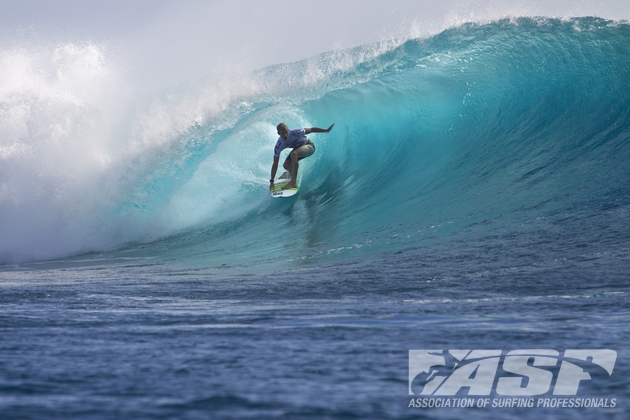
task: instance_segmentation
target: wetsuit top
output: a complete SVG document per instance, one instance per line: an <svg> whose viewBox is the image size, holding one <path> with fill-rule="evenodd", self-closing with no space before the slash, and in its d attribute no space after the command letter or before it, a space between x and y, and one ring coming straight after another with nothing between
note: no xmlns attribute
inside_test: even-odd
<svg viewBox="0 0 630 420"><path fill-rule="evenodd" d="M302 146L308 143L304 127L299 129L288 130L288 137L286 141L279 137L274 149L274 157L279 157L282 150L286 148L290 148L294 149Z"/></svg>

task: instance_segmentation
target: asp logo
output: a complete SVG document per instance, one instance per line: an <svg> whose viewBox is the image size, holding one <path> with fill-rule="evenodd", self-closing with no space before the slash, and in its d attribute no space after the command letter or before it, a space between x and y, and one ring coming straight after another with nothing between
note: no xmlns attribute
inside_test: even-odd
<svg viewBox="0 0 630 420"><path fill-rule="evenodd" d="M611 376L617 357L617 352L609 349L596 349L586 350L566 349L561 357L559 351L551 349L511 350L504 355L501 350L409 350L409 395L454 396L463 389L468 395L489 396L494 389L497 395L512 396L532 396L546 394L553 387L553 395L576 395L581 382L591 379L591 373L602 369Z"/></svg>

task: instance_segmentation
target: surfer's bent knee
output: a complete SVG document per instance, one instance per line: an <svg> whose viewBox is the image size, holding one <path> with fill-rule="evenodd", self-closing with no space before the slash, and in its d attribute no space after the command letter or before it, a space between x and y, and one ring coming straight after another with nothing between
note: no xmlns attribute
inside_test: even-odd
<svg viewBox="0 0 630 420"><path fill-rule="evenodd" d="M307 144L302 146L294 150L292 153L294 153L298 160L300 160L310 156L314 154L315 150L315 146L311 143Z"/></svg>

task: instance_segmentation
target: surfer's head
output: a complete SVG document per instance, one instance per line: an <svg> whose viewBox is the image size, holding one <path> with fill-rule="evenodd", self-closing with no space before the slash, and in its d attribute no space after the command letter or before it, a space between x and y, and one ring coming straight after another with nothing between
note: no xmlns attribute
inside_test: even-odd
<svg viewBox="0 0 630 420"><path fill-rule="evenodd" d="M288 138L288 134L289 130L287 125L285 123L281 123L277 125L277 134L285 140Z"/></svg>

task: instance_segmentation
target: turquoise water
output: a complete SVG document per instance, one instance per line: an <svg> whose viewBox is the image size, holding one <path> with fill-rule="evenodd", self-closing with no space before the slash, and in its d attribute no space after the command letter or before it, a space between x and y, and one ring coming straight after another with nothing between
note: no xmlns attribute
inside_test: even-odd
<svg viewBox="0 0 630 420"><path fill-rule="evenodd" d="M56 189L24 181L28 170L48 171L36 155L23 168L19 159L7 154L5 196L34 184L33 195L3 200L1 249L2 352L0 410L15 418L525 418L626 418L628 414L628 301L630 173L630 25L587 17L567 20L526 18L460 26L426 39L363 46L264 69L231 81L234 94L221 96L224 80L208 80L175 87L155 102L178 117L190 110L168 104L185 102L202 86L205 94L219 98L202 119L181 123L176 130L157 130L161 117L125 131L122 123L115 132L122 137L105 137L102 149L123 151L99 170L69 165L85 182L59 174ZM618 399L615 409L435 409L420 412L408 407L407 383L408 349L528 349L609 348L619 353L612 377L596 377L583 388L584 395ZM291 127L336 125L331 133L310 135L318 150L300 164L305 178L295 199L270 200L267 189L277 122L283 121ZM147 123L159 140L146 147ZM33 106L32 97L25 94L13 103ZM36 114L31 123L44 125L46 115ZM21 138L25 143L39 134L33 129Z"/></svg>

